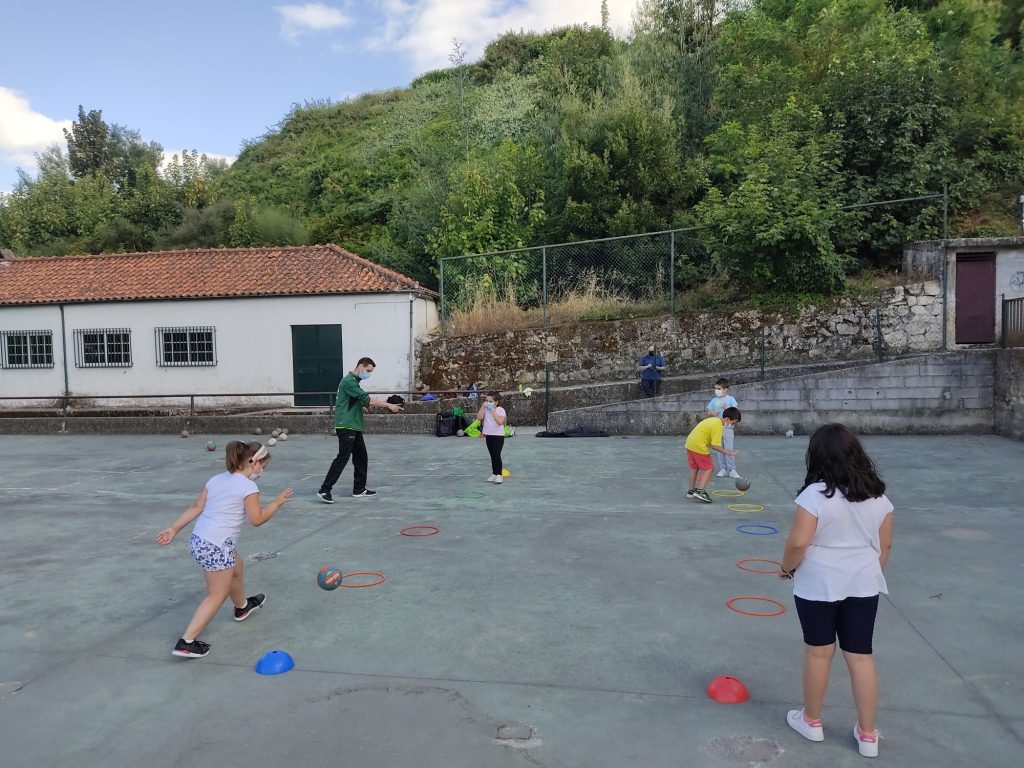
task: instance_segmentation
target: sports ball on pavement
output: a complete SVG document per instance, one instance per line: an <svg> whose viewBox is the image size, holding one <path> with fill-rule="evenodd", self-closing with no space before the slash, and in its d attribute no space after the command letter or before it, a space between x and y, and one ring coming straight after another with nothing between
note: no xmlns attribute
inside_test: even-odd
<svg viewBox="0 0 1024 768"><path fill-rule="evenodd" d="M749 480L740 478L735 481L735 486L737 490L744 491L748 490L751 486L751 482Z"/></svg>
<svg viewBox="0 0 1024 768"><path fill-rule="evenodd" d="M267 444L267 445L271 446L275 446L277 444L277 440L273 437L272 437L268 439Z"/></svg>
<svg viewBox="0 0 1024 768"><path fill-rule="evenodd" d="M343 576L341 570L335 567L330 567L326 566L321 568L318 574L317 579L318 586L322 589L329 591L336 589L342 584Z"/></svg>
<svg viewBox="0 0 1024 768"><path fill-rule="evenodd" d="M215 441L209 441L206 445L206 449L211 452L216 450L216 445Z"/></svg>

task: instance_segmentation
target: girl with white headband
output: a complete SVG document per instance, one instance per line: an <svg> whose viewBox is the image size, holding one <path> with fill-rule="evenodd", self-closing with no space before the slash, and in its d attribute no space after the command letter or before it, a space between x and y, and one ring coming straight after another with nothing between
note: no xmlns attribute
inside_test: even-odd
<svg viewBox="0 0 1024 768"><path fill-rule="evenodd" d="M234 604L234 621L243 621L266 602L264 594L246 597L243 579L243 560L235 551L235 543L245 520L258 527L269 520L292 495L292 488L286 489L265 506L261 506L258 486L254 481L262 474L270 460L268 449L259 442L231 441L226 448L225 462L227 471L216 475L207 482L196 501L170 527L157 534L157 542L163 546L169 545L184 527L196 519L190 542L190 553L203 569L208 594L197 608L188 626L172 651L173 655L189 658L206 656L211 646L197 639L229 596Z"/></svg>

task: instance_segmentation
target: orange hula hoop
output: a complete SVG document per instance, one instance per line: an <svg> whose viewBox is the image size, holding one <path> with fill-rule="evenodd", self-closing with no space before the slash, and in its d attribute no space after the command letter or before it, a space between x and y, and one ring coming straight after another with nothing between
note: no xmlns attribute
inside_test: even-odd
<svg viewBox="0 0 1024 768"><path fill-rule="evenodd" d="M759 596L736 596L728 600L726 604L729 609L734 611L743 615L758 617L768 617L781 615L785 612L785 608L782 603L770 598ZM778 610L773 612L763 613L747 611L734 606L734 602L743 600L754 600L767 602L776 606Z"/></svg>
<svg viewBox="0 0 1024 768"><path fill-rule="evenodd" d="M379 577L377 581L375 581L363 584L347 584L343 583L338 586L348 588L364 588L377 586L381 584L386 580L386 576L382 573L378 572L351 572L343 575L345 579L354 576L358 576L362 575Z"/></svg>
<svg viewBox="0 0 1024 768"><path fill-rule="evenodd" d="M744 558L736 562L737 567L748 572L764 574L776 574L781 571L782 565L780 562L769 559L755 558ZM744 563L769 563L777 566L777 569L769 570L745 567Z"/></svg>

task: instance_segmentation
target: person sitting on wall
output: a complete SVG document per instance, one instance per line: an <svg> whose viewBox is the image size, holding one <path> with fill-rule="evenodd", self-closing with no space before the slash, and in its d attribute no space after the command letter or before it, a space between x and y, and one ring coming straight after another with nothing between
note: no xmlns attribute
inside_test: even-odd
<svg viewBox="0 0 1024 768"><path fill-rule="evenodd" d="M660 386L662 379L662 373L666 368L665 358L657 352L656 348L653 344L649 346L647 354L641 358L637 367L641 377L640 383L642 396L646 398L657 396L660 392Z"/></svg>

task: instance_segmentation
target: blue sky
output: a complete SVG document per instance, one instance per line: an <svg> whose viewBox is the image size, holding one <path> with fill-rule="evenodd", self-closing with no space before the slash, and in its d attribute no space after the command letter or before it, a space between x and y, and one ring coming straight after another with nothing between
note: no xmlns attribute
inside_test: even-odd
<svg viewBox="0 0 1024 768"><path fill-rule="evenodd" d="M341 100L364 92L404 86L419 73L446 65L454 37L464 44L471 59L478 57L489 40L509 29L542 30L570 23L600 23L600 0L303 0L131 0L1 0L0 19L3 48L0 58L0 191L12 189L18 166L35 173L34 153L63 139L61 131L77 114L78 105L103 111L104 120L140 131L144 139L160 143L168 155L185 148L233 159L244 140L255 138L280 121L293 104L316 99ZM613 29L626 35L637 0L608 0Z"/></svg>

